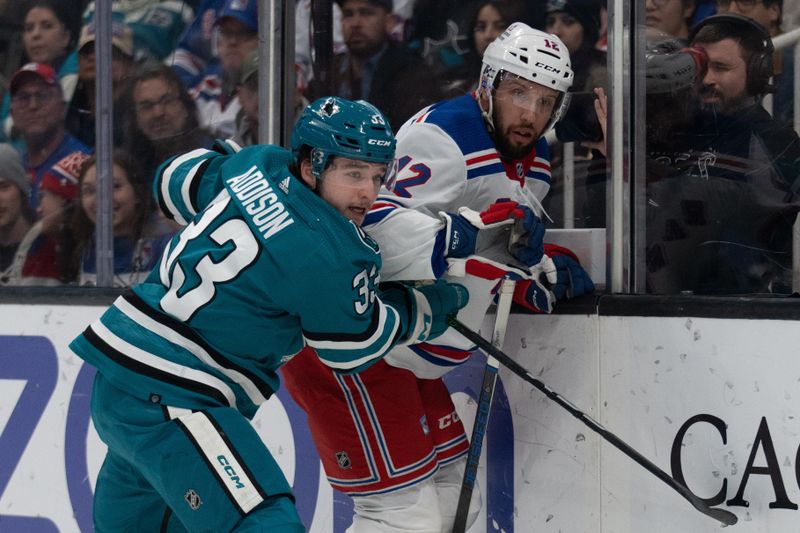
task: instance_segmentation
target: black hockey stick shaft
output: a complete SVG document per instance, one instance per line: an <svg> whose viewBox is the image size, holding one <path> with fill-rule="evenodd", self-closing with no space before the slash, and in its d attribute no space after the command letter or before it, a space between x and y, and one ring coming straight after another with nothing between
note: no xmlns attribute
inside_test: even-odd
<svg viewBox="0 0 800 533"><path fill-rule="evenodd" d="M733 525L737 523L738 519L734 513L724 509L710 507L700 498L694 494L684 485L680 483L625 442L550 388L509 356L452 316L448 321L451 326L484 351L496 359L513 373L529 383L605 439L607 441L665 483L682 496L696 509L702 513L726 525Z"/></svg>
<svg viewBox="0 0 800 533"><path fill-rule="evenodd" d="M485 432L488 426L488 421L495 389L499 362L488 354L485 367L468 451L466 464L454 520L453 533L464 533L466 529L472 497L475 485ZM515 282L509 279L505 279L501 282L492 342L497 346L502 347L513 297Z"/></svg>

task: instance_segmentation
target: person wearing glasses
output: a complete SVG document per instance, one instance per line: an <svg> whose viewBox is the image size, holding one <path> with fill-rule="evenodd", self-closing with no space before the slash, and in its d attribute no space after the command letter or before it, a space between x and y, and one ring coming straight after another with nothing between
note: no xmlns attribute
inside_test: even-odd
<svg viewBox="0 0 800 533"><path fill-rule="evenodd" d="M55 71L51 66L40 63L28 63L14 74L9 85L11 115L24 140L25 147L22 153L23 163L30 180L30 203L32 208L37 209L39 201L39 188L46 174L53 173L58 181L66 180L75 182L85 156L91 153L91 149L72 136L65 128L66 107L61 86Z"/></svg>
<svg viewBox="0 0 800 533"><path fill-rule="evenodd" d="M774 51L773 60L775 94L773 98L773 117L791 124L794 116L793 110L794 89L794 45ZM717 13L727 13L741 15L757 22L762 25L773 39L783 33L782 25L783 13L783 0L717 0Z"/></svg>
<svg viewBox="0 0 800 533"><path fill-rule="evenodd" d="M209 148L212 144L214 139L201 128L195 102L185 89L178 74L168 66L160 63L145 63L133 73L129 87L129 100L132 104L127 111L126 123L127 129L123 146L141 165L146 176L152 177L158 165L171 156L198 148Z"/></svg>
<svg viewBox="0 0 800 533"><path fill-rule="evenodd" d="M646 26L652 31L660 33L662 37L673 37L685 40L689 34L690 24L696 7L695 0L646 0Z"/></svg>

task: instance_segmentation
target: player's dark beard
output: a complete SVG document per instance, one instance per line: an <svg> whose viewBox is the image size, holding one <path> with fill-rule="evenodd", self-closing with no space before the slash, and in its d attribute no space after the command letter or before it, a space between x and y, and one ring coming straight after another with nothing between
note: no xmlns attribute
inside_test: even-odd
<svg viewBox="0 0 800 533"><path fill-rule="evenodd" d="M520 146L514 146L509 143L502 130L503 122L497 108L495 105L492 111L492 115L494 126L494 131L492 135L497 149L501 156L505 159L521 159L531 153L535 146L539 136L535 135L530 143Z"/></svg>

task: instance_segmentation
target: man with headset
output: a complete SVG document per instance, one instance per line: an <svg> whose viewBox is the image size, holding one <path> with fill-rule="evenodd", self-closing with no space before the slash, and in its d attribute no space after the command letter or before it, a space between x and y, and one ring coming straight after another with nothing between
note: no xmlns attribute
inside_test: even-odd
<svg viewBox="0 0 800 533"><path fill-rule="evenodd" d="M768 32L757 22L734 13L708 17L694 28L689 37L692 48L707 57L707 67L700 77L696 116L685 133L685 150L677 149L668 178L658 183L648 177L648 285L651 292L664 293L686 291L709 294L735 294L791 292L790 235L797 209L796 193L800 183L800 139L789 126L772 118L761 105L762 97L773 90L771 84L773 47Z"/></svg>
<svg viewBox="0 0 800 533"><path fill-rule="evenodd" d="M726 14L708 18L697 26L690 35L691 45L702 50L708 57L707 69L703 78L699 96L701 110L696 132L698 142L707 139L708 147L720 152L747 158L751 162L760 155L756 149L757 144L765 151L775 180L782 183L782 187L795 193L800 183L795 183L800 173L800 142L796 133L789 127L773 119L761 105L762 96L775 91L770 81L773 76L773 46L767 30L754 20L734 14ZM705 148L700 142L699 148Z"/></svg>

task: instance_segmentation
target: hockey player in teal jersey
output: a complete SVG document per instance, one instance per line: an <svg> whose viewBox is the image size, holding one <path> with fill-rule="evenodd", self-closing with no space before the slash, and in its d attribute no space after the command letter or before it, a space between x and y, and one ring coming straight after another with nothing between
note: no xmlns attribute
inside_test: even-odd
<svg viewBox="0 0 800 533"><path fill-rule="evenodd" d="M186 227L167 245L160 262L145 281L120 298L69 346L98 370L92 398L92 421L109 450L97 480L93 516L97 531L303 531L288 483L248 420L279 385L276 369L307 345L332 369L345 373L359 372L382 358L395 345L433 339L446 329L446 316L466 305L467 293L463 287L442 282L415 288L399 284L378 287L381 260L378 245L358 228L383 183L393 175L395 141L384 117L371 105L328 96L309 105L294 128L291 152L278 147L258 145L239 150L230 143L218 143L213 150L199 149L165 162L156 176L155 192L163 211Z"/></svg>

